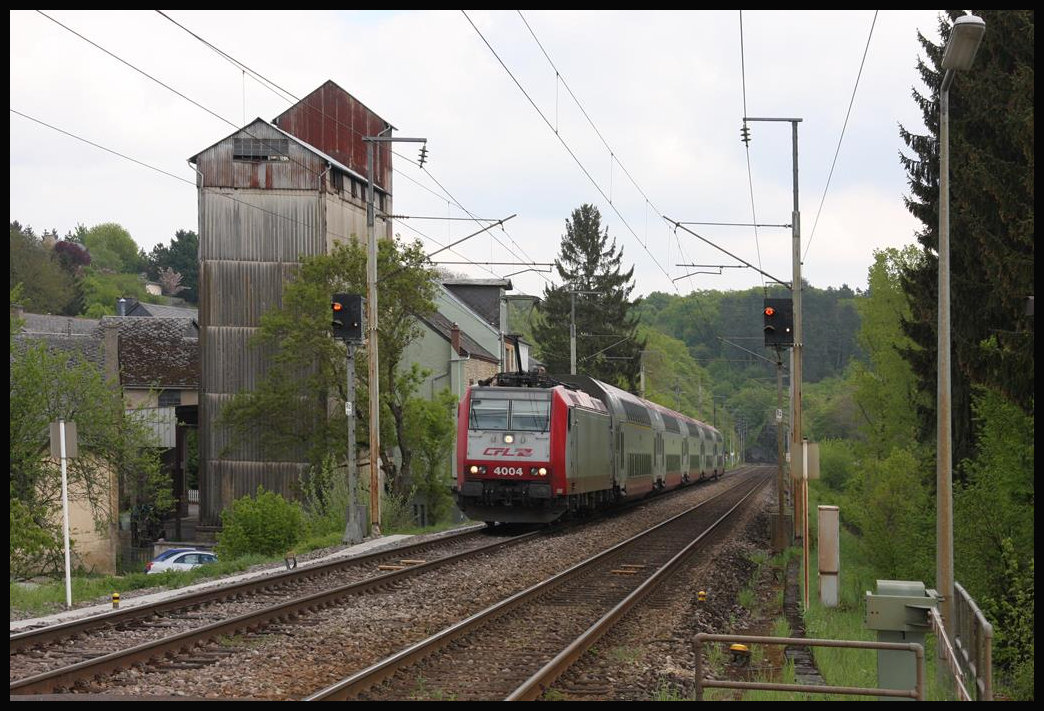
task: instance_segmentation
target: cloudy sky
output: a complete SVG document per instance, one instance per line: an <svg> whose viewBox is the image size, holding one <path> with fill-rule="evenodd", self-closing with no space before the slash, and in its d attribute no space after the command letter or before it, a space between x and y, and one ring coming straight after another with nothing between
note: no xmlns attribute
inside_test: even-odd
<svg viewBox="0 0 1044 711"><path fill-rule="evenodd" d="M918 31L937 43L938 11L248 11L10 11L10 16L11 221L64 235L79 224L120 223L147 253L182 229L198 231L197 196L189 158L258 117L269 120L330 79L397 128L394 136L427 138L427 163L417 166L419 143L395 144L395 232L422 240L429 255L501 218L510 220L432 257L460 275L478 278L509 276L517 293L539 294L557 279L546 264L557 258L567 219L583 203L596 205L627 266L634 265L636 294L743 289L793 277L794 121L751 121L749 146L740 141L743 118L796 119L802 277L814 286L864 288L875 249L912 244L918 225L902 205L907 192L898 127L925 132L912 92L928 93L917 73Z"/></svg>

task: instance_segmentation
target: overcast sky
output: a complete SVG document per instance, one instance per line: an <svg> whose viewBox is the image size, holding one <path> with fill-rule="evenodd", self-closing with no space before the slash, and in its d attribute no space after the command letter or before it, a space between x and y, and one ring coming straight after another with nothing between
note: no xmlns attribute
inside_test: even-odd
<svg viewBox="0 0 1044 711"><path fill-rule="evenodd" d="M545 265L557 258L567 219L583 203L596 205L627 266L635 266L635 294L744 289L793 277L794 142L791 121L750 121L750 145L740 141L743 117L802 120L796 124L802 277L813 286L865 288L874 249L910 245L919 226L903 206L908 187L898 156L905 152L898 126L923 134L923 121L911 94L928 92L917 73L918 31L938 43L938 11L242 11L11 11L11 219L40 232L119 222L146 252L184 230L198 231L197 192L189 158L258 117L269 120L330 79L396 128L395 136L427 138L428 158L423 170L417 166L419 143L396 143L394 190L397 233L409 240L421 238L429 255L487 225L469 218L510 221L432 257L460 275L486 279L510 275L516 293L539 294L557 278Z"/></svg>

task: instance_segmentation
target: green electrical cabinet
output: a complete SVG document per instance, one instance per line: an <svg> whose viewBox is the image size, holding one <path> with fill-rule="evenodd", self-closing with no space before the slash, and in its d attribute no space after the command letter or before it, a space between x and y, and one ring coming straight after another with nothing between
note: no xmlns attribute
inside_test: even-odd
<svg viewBox="0 0 1044 711"><path fill-rule="evenodd" d="M925 635L931 628L929 611L939 605L939 596L935 590L927 589L923 583L917 581L877 580L877 593L865 592L865 624L868 629L877 630L878 642L897 643L917 643L924 647ZM913 689L916 685L916 660L914 655L908 651L880 650L878 654L878 687L888 689ZM881 700L895 700L881 696Z"/></svg>

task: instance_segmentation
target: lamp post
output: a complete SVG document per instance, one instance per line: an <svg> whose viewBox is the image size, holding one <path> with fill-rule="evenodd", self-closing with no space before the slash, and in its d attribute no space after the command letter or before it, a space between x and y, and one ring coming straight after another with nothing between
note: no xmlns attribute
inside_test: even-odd
<svg viewBox="0 0 1044 711"><path fill-rule="evenodd" d="M575 320L575 294L601 294L597 291L575 290L570 290L571 300L570 337L570 374L576 375L576 343Z"/></svg>
<svg viewBox="0 0 1044 711"><path fill-rule="evenodd" d="M373 147L375 143L406 142L426 142L426 138L412 138L384 136L380 135L362 138L367 148L368 191L367 196L367 266L368 350L370 467L370 530L373 537L380 537L379 427L379 394L377 294L376 290L377 274L377 251L375 230L374 189L374 162ZM388 127L382 134L392 129Z"/></svg>
<svg viewBox="0 0 1044 711"><path fill-rule="evenodd" d="M942 613L944 629L953 624L954 576L953 571L951 402L949 256L949 118L948 94L956 73L970 68L985 31L985 21L975 15L965 15L955 21L945 47L941 66L944 72L939 91L940 109L939 144L940 156L938 309L937 398L937 590L943 596Z"/></svg>

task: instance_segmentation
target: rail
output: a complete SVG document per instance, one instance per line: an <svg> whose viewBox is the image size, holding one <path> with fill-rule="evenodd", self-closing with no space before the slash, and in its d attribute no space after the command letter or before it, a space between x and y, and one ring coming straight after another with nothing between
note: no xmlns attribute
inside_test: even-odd
<svg viewBox="0 0 1044 711"><path fill-rule="evenodd" d="M744 636L698 633L695 638L695 695L697 701L703 701L703 688L722 688L777 691L789 691L805 693L827 693L904 698L923 701L925 684L925 662L923 646L915 643L894 643L758 636ZM760 644L781 644L789 646L812 646L907 651L914 653L916 658L916 683L914 689L892 689L775 683L704 679L702 665L702 645L709 642L726 642Z"/></svg>

